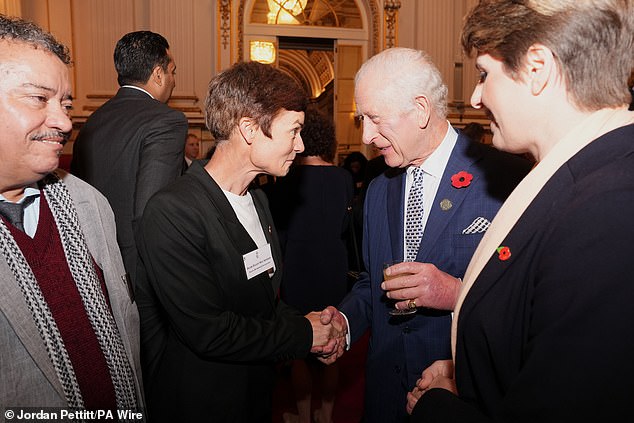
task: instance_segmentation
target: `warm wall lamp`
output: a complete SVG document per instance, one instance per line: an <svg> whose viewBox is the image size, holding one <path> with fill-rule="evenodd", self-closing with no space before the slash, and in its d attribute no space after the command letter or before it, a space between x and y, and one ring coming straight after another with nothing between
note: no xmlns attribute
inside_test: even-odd
<svg viewBox="0 0 634 423"><path fill-rule="evenodd" d="M276 49L274 43L269 41L250 41L250 60L255 61L266 64L270 64L275 63L276 57Z"/></svg>

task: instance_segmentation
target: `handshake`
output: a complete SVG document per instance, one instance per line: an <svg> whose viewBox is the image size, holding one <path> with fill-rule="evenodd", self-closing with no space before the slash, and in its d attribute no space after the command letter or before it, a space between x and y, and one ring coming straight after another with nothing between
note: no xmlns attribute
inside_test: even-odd
<svg viewBox="0 0 634 423"><path fill-rule="evenodd" d="M313 342L310 352L316 354L319 360L326 364L333 364L343 353L346 346L346 335L348 330L345 318L334 306L329 306L320 312L312 312L304 316L310 321L313 332Z"/></svg>

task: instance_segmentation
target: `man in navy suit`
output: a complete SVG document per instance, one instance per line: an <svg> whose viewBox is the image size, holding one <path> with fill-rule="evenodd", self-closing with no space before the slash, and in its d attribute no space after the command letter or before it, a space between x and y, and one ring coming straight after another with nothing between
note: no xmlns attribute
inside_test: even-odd
<svg viewBox="0 0 634 423"><path fill-rule="evenodd" d="M530 164L524 160L472 141L452 128L447 119L447 89L438 70L423 51L395 47L384 51L364 63L355 78L355 97L357 112L363 123L363 142L378 149L391 169L373 180L368 189L364 211L363 254L367 270L339 306L347 320L352 343L370 328L371 336L367 360L364 422L401 422L406 420L406 396L424 369L435 360L451 357L450 342L451 312L453 303L463 275L475 249L506 196L529 170ZM384 263L406 260L409 241L406 236L408 198L411 190L422 205L422 240L410 251L411 261L398 264L387 270L393 284L402 289L387 292L382 289ZM415 168L422 169L422 188L412 189ZM393 316L389 312L395 308L417 309L413 315Z"/></svg>
<svg viewBox="0 0 634 423"><path fill-rule="evenodd" d="M95 187L107 198L115 214L118 243L122 253L126 270L134 283L135 277L137 251L134 238L135 226L141 217L147 202L153 194L181 175L184 165L183 153L189 124L183 113L170 108L167 103L175 86L175 64L166 39L159 34L148 31L136 31L124 35L117 43L114 53L114 60L120 88L115 96L94 112L83 126L74 145L71 172Z"/></svg>

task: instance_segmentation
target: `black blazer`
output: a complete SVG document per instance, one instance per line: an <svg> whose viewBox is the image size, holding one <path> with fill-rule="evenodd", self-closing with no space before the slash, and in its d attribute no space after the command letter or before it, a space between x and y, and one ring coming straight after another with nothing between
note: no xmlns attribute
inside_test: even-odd
<svg viewBox="0 0 634 423"><path fill-rule="evenodd" d="M243 255L254 250L256 245L239 221L223 192L198 161L194 162L186 174L154 196L147 205L137 237L140 259L137 299L141 318L142 355L147 399L151 421L226 422L251 422L270 421L275 362L305 356L312 346L312 331L309 321L279 300L277 294L281 277L281 254L278 240L265 196L260 190L251 191L258 214L267 239L270 243L277 271L272 278L265 272L249 280L246 276Z"/></svg>
<svg viewBox="0 0 634 423"><path fill-rule="evenodd" d="M126 270L133 278L136 266L136 250L134 240L134 229L144 210L146 203L153 194L180 175L182 171L184 146L187 134L188 123L182 112L172 109L165 104L134 88L120 88L115 96L94 112L82 127L73 148L72 173L96 187L109 200L115 215L117 230L117 240L121 250Z"/></svg>
<svg viewBox="0 0 634 423"><path fill-rule="evenodd" d="M460 399L444 390L431 390L421 398L414 411L412 421L429 423L457 421L552 422L601 422L629 420L634 414L634 261L634 124L613 131L595 140L567 162L556 172L520 218L501 245L510 247L511 255L506 261L493 255L469 291L459 315L456 360L456 380Z"/></svg>

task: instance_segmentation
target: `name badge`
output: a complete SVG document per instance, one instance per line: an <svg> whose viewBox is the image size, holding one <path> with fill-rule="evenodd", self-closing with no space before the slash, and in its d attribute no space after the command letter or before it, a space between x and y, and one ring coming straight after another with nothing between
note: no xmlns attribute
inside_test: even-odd
<svg viewBox="0 0 634 423"><path fill-rule="evenodd" d="M274 265L270 244L267 244L255 250L243 255L243 257L247 278L250 279L269 269L273 269Z"/></svg>

